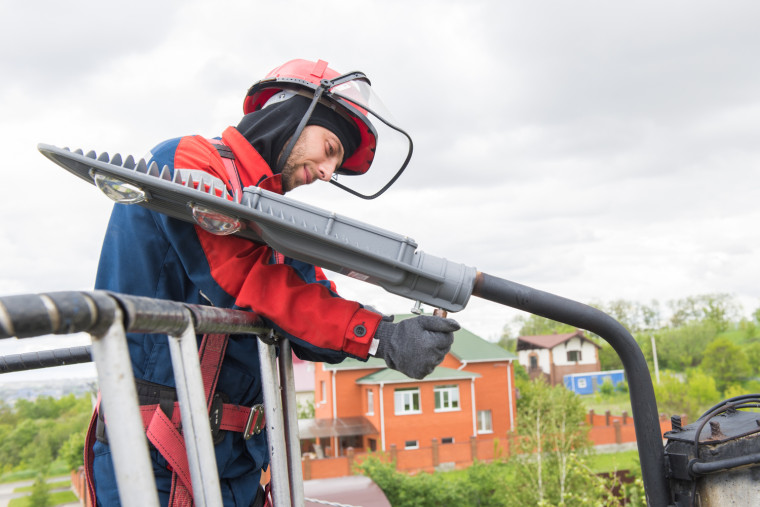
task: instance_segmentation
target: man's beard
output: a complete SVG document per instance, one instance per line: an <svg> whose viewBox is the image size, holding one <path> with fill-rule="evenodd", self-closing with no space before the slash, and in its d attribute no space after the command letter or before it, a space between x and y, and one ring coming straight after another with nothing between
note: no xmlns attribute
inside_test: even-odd
<svg viewBox="0 0 760 507"><path fill-rule="evenodd" d="M301 164L297 162L303 159L304 151L299 139L296 143L286 161L281 173L281 179L283 192L287 192L295 188L296 183L295 178L296 173Z"/></svg>

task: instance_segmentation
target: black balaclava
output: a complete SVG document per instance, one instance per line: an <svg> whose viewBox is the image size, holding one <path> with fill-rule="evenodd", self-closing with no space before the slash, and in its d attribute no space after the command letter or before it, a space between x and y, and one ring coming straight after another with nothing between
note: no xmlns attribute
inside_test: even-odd
<svg viewBox="0 0 760 507"><path fill-rule="evenodd" d="M277 173L278 158L289 139L293 136L312 100L298 94L290 98L245 115L237 126L237 130L246 138L267 163L274 173ZM344 161L355 151L361 141L359 132L356 126L334 111L318 103L306 125L319 125L333 132L339 139L344 148Z"/></svg>

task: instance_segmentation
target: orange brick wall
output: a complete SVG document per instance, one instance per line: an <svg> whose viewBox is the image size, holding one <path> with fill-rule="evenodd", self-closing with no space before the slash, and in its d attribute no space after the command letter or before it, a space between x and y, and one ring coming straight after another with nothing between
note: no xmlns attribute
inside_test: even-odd
<svg viewBox="0 0 760 507"><path fill-rule="evenodd" d="M385 385L383 389L383 399L385 422L385 450L389 450L391 445L395 444L399 450L404 449L406 441L417 440L421 446L432 438L454 438L455 442L465 441L473 434L473 422L470 380L463 380L451 381L447 380L442 382L402 383ZM394 392L397 389L409 388L418 386L420 394L420 414L395 415ZM459 385L460 410L454 411L436 412L434 405L434 389L435 385Z"/></svg>

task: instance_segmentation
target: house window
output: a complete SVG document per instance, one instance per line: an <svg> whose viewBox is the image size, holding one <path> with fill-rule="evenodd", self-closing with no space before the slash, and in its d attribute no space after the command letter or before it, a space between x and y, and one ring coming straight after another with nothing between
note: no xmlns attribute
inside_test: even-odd
<svg viewBox="0 0 760 507"><path fill-rule="evenodd" d="M568 351L567 354L567 361L570 362L577 362L581 361L581 352L580 350L576 350L574 351Z"/></svg>
<svg viewBox="0 0 760 507"><path fill-rule="evenodd" d="M442 385L434 387L435 405L435 412L448 411L452 411L459 410L459 385Z"/></svg>
<svg viewBox="0 0 760 507"><path fill-rule="evenodd" d="M411 440L409 441L405 441L405 449L417 449L419 448L419 444L417 440Z"/></svg>
<svg viewBox="0 0 760 507"><path fill-rule="evenodd" d="M377 443L376 439L369 438L368 441L368 447L370 451L375 452L377 449Z"/></svg>
<svg viewBox="0 0 760 507"><path fill-rule="evenodd" d="M396 389L394 395L395 415L411 414L416 414L421 413L420 406L420 394L418 388L407 388L405 389Z"/></svg>
<svg viewBox="0 0 760 507"><path fill-rule="evenodd" d="M538 368L538 360L537 356L533 355L534 356L530 356L530 369L533 370Z"/></svg>
<svg viewBox="0 0 760 507"><path fill-rule="evenodd" d="M374 415L374 392L372 389L368 389L370 390L367 390L367 410L366 415Z"/></svg>
<svg viewBox="0 0 760 507"><path fill-rule="evenodd" d="M586 378L579 378L577 381L577 386L582 389L587 387L587 382Z"/></svg>
<svg viewBox="0 0 760 507"><path fill-rule="evenodd" d="M492 422L492 414L491 410L482 410L477 412L478 432L479 434L486 433L493 433Z"/></svg>
<svg viewBox="0 0 760 507"><path fill-rule="evenodd" d="M445 437L441 439L441 443L444 444L453 444L454 442L454 438L452 437Z"/></svg>

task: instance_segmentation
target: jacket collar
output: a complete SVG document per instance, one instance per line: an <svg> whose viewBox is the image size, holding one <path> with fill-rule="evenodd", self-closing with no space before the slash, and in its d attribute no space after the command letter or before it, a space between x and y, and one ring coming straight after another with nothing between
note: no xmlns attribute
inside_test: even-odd
<svg viewBox="0 0 760 507"><path fill-rule="evenodd" d="M223 132L222 137L223 142L233 151L237 168L240 176L243 187L250 186L257 186L263 189L283 195L282 187L281 174L274 175L271 169L261 156L241 133L234 127L230 126Z"/></svg>

